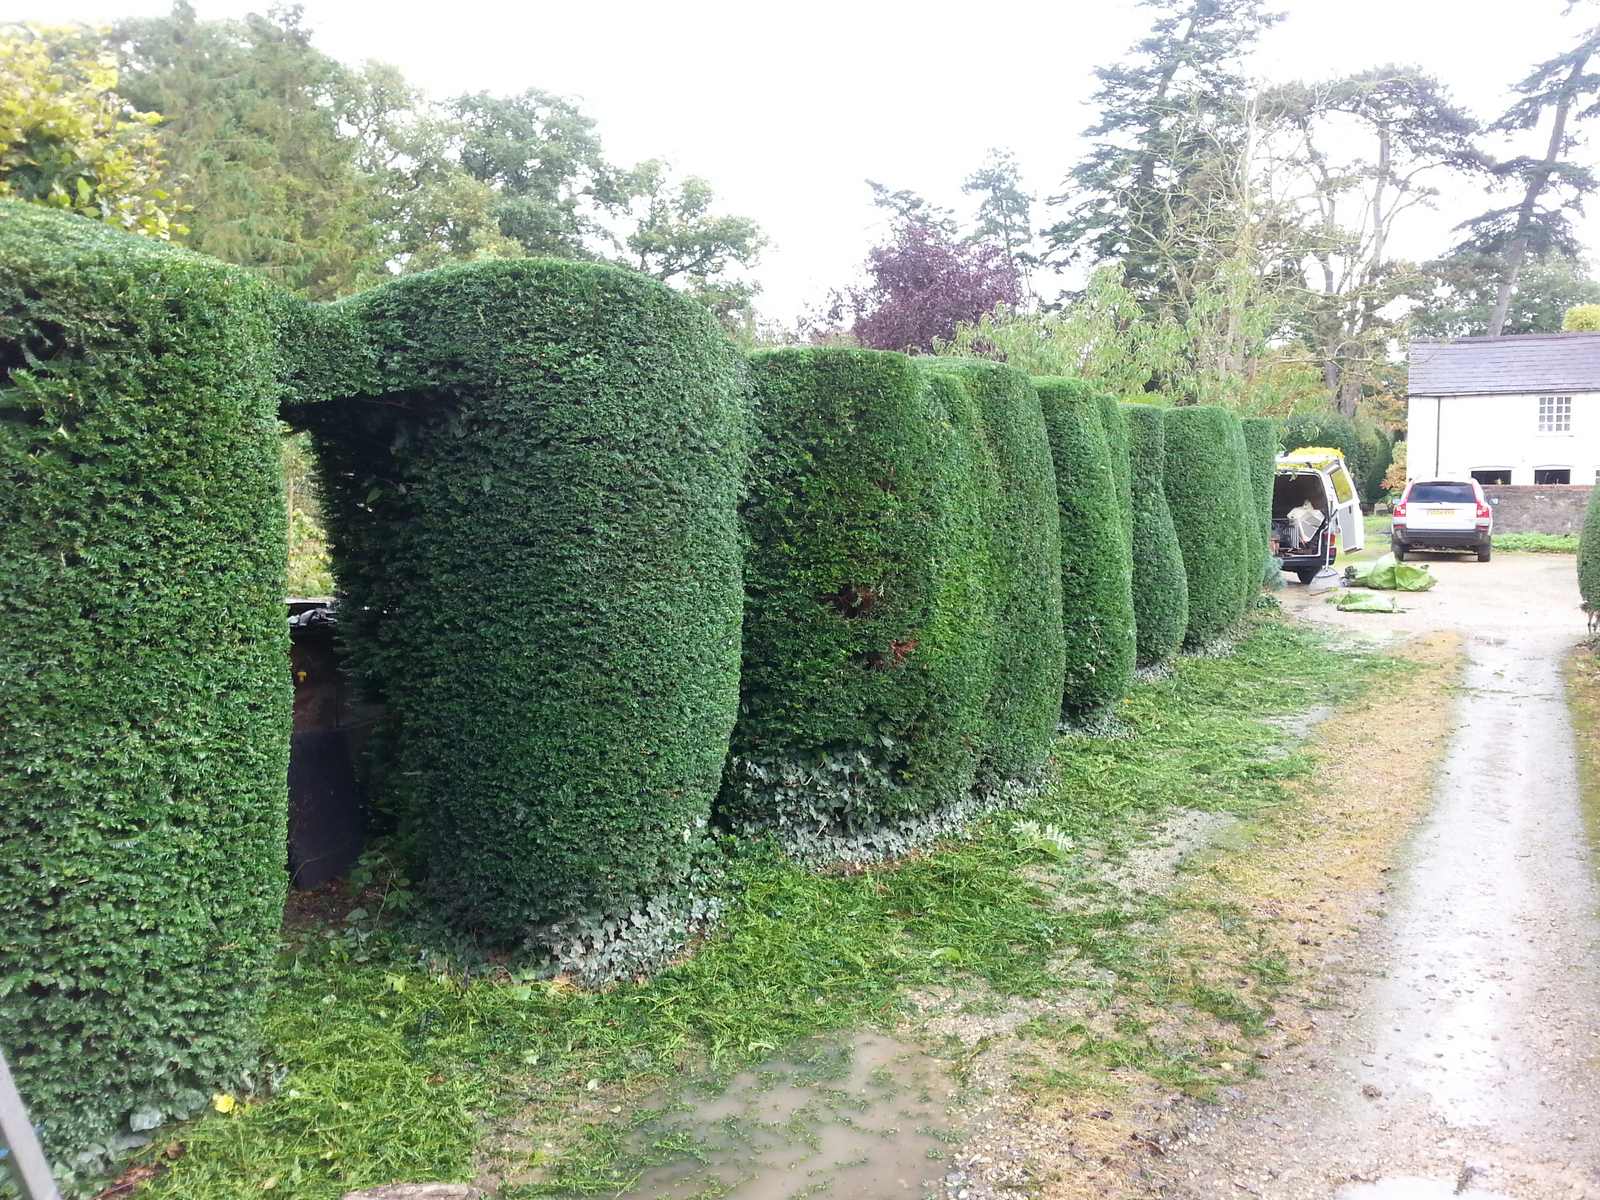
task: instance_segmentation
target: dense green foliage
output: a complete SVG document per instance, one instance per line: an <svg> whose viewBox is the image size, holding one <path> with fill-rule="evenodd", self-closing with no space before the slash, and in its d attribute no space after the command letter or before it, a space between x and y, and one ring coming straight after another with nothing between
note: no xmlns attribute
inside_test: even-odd
<svg viewBox="0 0 1600 1200"><path fill-rule="evenodd" d="M1393 456L1393 442L1385 431L1363 420L1355 420L1330 410L1297 413L1284 420L1281 437L1285 450L1311 446L1337 448L1343 453L1363 502L1369 503L1384 491L1383 481Z"/></svg>
<svg viewBox="0 0 1600 1200"><path fill-rule="evenodd" d="M1279 423L1269 418L1245 418L1241 422L1247 456L1248 470L1247 481L1252 505L1256 516L1257 560L1261 565L1259 583L1275 570L1270 561L1271 516L1276 458L1279 451Z"/></svg>
<svg viewBox="0 0 1600 1200"><path fill-rule="evenodd" d="M1128 404L1122 410L1128 432L1132 476L1138 483L1132 494L1132 560L1137 666L1154 666L1171 658L1181 647L1188 622L1188 588L1183 559L1165 489L1166 458L1163 409L1149 405Z"/></svg>
<svg viewBox="0 0 1600 1200"><path fill-rule="evenodd" d="M752 360L754 443L743 511L745 594L740 712L719 817L738 828L773 829L788 850L804 858L879 856L915 836L914 825L965 801L972 790L993 676L994 611L986 515L995 504L995 477L971 401L963 388L930 378L902 354L845 349L792 349L760 354Z"/></svg>
<svg viewBox="0 0 1600 1200"><path fill-rule="evenodd" d="M1120 701L1131 681L1135 658L1135 627L1129 521L1120 492L1121 472L1112 467L1114 456L1126 466L1128 454L1126 426L1117 407L1110 409L1118 432L1115 451L1108 441L1102 416L1102 391L1077 379L1035 378L1054 460L1060 520L1063 617L1066 659L1063 709L1070 716L1084 716Z"/></svg>
<svg viewBox="0 0 1600 1200"><path fill-rule="evenodd" d="M277 940L285 885L285 785L290 711L284 614L285 530L279 464L275 330L281 297L246 273L87 221L0 201L0 574L3 613L0 774L0 1039L50 1148L69 1166L131 1121L136 1130L193 1110L255 1069L263 984Z"/></svg>
<svg viewBox="0 0 1600 1200"><path fill-rule="evenodd" d="M1244 614L1247 593L1246 580L1260 579L1250 532L1256 522L1242 481L1246 471L1242 433L1235 415L1214 406L1185 406L1164 411L1166 467L1162 478L1183 559L1188 587L1188 619L1184 641L1187 648L1203 648L1228 633Z"/></svg>
<svg viewBox="0 0 1600 1200"><path fill-rule="evenodd" d="M1578 580L1583 603L1592 609L1600 610L1600 487L1596 487L1591 492L1579 541L1577 562Z"/></svg>
<svg viewBox="0 0 1600 1200"><path fill-rule="evenodd" d="M993 686L989 702L990 728L979 762L978 786L983 790L1034 781L1049 757L1061 709L1064 675L1060 537L1055 478L1047 432L1037 393L1026 376L1009 367L968 359L918 359L926 370L956 378L972 398L982 433L997 470L997 498L988 516L997 633L993 645Z"/></svg>
<svg viewBox="0 0 1600 1200"><path fill-rule="evenodd" d="M1122 404L1108 391L1100 389L1097 395L1103 430L1106 437L1119 497L1119 506L1126 536L1131 544L1132 530L1132 488L1133 484L1129 435Z"/></svg>
<svg viewBox="0 0 1600 1200"><path fill-rule="evenodd" d="M493 941L548 945L601 975L672 949L688 915L660 898L679 895L703 837L736 709L742 596L736 507L746 435L739 362L705 309L649 279L613 268L534 259L454 267L397 281L336 306L326 320L357 337L333 372L304 386L333 389L341 398L291 410L313 433L322 461L336 576L348 601L342 630L365 688L388 705L388 781L424 836L433 893L458 924Z"/></svg>

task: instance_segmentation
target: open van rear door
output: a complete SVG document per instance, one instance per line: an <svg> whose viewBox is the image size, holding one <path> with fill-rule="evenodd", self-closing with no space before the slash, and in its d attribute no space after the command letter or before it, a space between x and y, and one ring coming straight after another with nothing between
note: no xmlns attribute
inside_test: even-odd
<svg viewBox="0 0 1600 1200"><path fill-rule="evenodd" d="M1343 550L1348 553L1360 552L1364 547L1364 522L1358 495L1344 460L1340 459L1329 465L1328 474L1334 490L1337 509L1337 526Z"/></svg>

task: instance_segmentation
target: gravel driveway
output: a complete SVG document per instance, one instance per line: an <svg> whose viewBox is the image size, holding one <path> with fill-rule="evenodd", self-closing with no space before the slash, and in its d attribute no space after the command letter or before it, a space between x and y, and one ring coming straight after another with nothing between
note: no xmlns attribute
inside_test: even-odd
<svg viewBox="0 0 1600 1200"><path fill-rule="evenodd" d="M1429 594L1404 595L1397 615L1339 613L1317 591L1293 584L1280 594L1287 611L1382 640L1453 628L1465 636L1468 659L1464 688L1437 701L1455 707L1455 728L1435 788L1431 812L1412 839L1381 928L1362 951L1364 980L1349 999L1352 1016L1305 1050L1312 1072L1273 1074L1201 1123L1172 1148L1160 1195L1175 1197L1265 1196L1277 1198L1600 1197L1600 900L1594 852L1585 836L1562 673L1563 659L1585 633L1571 556L1503 554L1490 563L1425 556L1440 582Z"/></svg>

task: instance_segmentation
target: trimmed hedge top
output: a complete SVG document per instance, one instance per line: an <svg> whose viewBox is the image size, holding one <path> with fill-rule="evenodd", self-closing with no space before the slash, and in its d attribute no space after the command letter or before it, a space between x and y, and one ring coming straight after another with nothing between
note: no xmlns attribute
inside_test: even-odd
<svg viewBox="0 0 1600 1200"><path fill-rule="evenodd" d="M1140 484L1132 493L1133 555L1133 598L1137 639L1137 664L1144 668L1165 662L1180 650L1188 622L1188 588L1183 559L1165 489L1166 460L1163 409L1145 404L1128 404L1121 408L1128 431L1132 477Z"/></svg>
<svg viewBox="0 0 1600 1200"><path fill-rule="evenodd" d="M969 402L960 391L938 387L904 355L852 349L790 349L757 354L752 361L755 440L744 506L745 604L741 705L720 814L738 828L770 829L803 859L882 857L913 837L916 823L967 799L985 736L995 630L985 512L994 505L994 479Z"/></svg>
<svg viewBox="0 0 1600 1200"><path fill-rule="evenodd" d="M1061 710L1065 657L1062 622L1060 536L1055 476L1039 397L1026 376L1012 368L972 359L930 358L915 360L923 369L958 380L972 398L985 444L994 461L998 479L997 499L988 517L996 613L989 737L980 761L978 784L984 790L1034 783L1049 758Z"/></svg>
<svg viewBox="0 0 1600 1200"><path fill-rule="evenodd" d="M458 924L500 943L523 939L584 957L583 971L615 974L675 949L687 918L683 890L718 785L737 704L742 595L736 505L747 446L741 367L715 322L700 305L643 276L613 268L543 259L458 266L399 280L336 306L327 319L356 332L344 399L296 408L322 454L336 574L347 599L343 629L359 677L388 706L390 761L383 772L426 836L431 888Z"/></svg>
<svg viewBox="0 0 1600 1200"><path fill-rule="evenodd" d="M1054 461L1060 522L1065 668L1064 712L1082 717L1116 704L1131 683L1135 657L1135 626L1127 513L1123 510L1120 482L1102 423L1102 392L1081 380L1065 378L1038 378L1033 381L1039 394ZM1128 455L1121 413L1113 410L1119 434L1117 456L1125 463Z"/></svg>
<svg viewBox="0 0 1600 1200"><path fill-rule="evenodd" d="M284 597L286 533L279 460L276 328L294 303L251 274L80 218L0 200L0 578L0 673L0 846L0 1039L49 1149L66 1165L94 1158L118 1128L145 1128L197 1108L255 1068L264 980L277 943L285 885L286 779L290 708Z"/></svg>

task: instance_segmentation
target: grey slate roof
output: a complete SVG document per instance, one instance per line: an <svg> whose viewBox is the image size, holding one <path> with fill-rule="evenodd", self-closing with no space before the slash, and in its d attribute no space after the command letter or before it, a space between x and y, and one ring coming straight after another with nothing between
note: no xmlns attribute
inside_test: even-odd
<svg viewBox="0 0 1600 1200"><path fill-rule="evenodd" d="M1409 352L1409 393L1414 396L1440 396L1551 392L1600 391L1600 333L1562 333L1472 337L1443 341L1412 341Z"/></svg>

